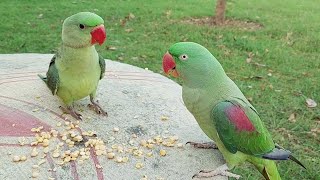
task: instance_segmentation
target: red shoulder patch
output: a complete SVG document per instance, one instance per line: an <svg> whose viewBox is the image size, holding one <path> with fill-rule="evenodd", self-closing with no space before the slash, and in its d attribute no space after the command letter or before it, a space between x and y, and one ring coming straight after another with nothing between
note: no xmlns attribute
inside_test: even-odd
<svg viewBox="0 0 320 180"><path fill-rule="evenodd" d="M249 132L255 131L255 128L248 117L247 116L242 108L239 106L231 105L233 106L228 107L225 111L226 114L229 120L235 125L237 130L242 131L251 131Z"/></svg>

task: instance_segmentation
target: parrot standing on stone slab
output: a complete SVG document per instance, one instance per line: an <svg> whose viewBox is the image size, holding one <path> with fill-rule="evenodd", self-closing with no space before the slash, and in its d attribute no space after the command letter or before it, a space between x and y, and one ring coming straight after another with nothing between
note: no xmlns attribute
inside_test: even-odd
<svg viewBox="0 0 320 180"><path fill-rule="evenodd" d="M218 148L227 163L212 171L201 171L193 176L198 178L209 177L213 177L219 175L237 178L241 177L228 171L237 165L247 161L253 164L266 179L271 180L277 180L281 179L274 160L292 160L305 168L297 159L292 156L290 152L282 148L274 143L270 134L262 122L256 109L251 105L237 86L226 74L223 68L213 55L204 47L196 43L190 42L182 42L172 45L163 58L163 69L165 73L182 79L182 98L187 108L194 116L201 128L209 138L214 141L214 148ZM205 147L210 144L202 143L188 142L196 147Z"/></svg>
<svg viewBox="0 0 320 180"><path fill-rule="evenodd" d="M69 17L64 20L62 30L62 44L59 50L52 58L47 72L46 77L39 75L39 76L47 85L52 92L53 95L58 95L66 105L66 108L59 106L64 112L68 113L77 119L82 119L82 115L74 110L73 105L74 101L79 100L87 96L90 96L90 100L92 104L88 105L98 113L106 116L107 114L94 99L96 95L96 92L99 80L103 78L106 66L104 58L98 54L95 48L95 44L102 45L106 38L106 34L104 24L104 20L99 16L93 13L87 12L80 12Z"/></svg>

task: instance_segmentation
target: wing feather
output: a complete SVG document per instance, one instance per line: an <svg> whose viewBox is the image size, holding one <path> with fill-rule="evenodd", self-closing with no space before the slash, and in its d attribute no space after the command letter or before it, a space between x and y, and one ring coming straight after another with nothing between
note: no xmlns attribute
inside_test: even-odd
<svg viewBox="0 0 320 180"><path fill-rule="evenodd" d="M271 152L275 147L275 145L272 139L270 134L264 126L259 116L256 111L244 102L238 102L236 99L231 101L224 101L217 104L213 109L211 114L211 118L214 122L216 126L218 134L225 146L231 153L236 153L238 150L246 154L258 156Z"/></svg>
<svg viewBox="0 0 320 180"><path fill-rule="evenodd" d="M48 71L46 75L47 75L47 85L51 91L54 96L57 93L59 85L59 75L58 70L55 64L55 61L58 55L56 53L52 58L50 62Z"/></svg>
<svg viewBox="0 0 320 180"><path fill-rule="evenodd" d="M104 77L106 66L105 60L100 54L99 57L99 64L101 69L100 78L101 79Z"/></svg>

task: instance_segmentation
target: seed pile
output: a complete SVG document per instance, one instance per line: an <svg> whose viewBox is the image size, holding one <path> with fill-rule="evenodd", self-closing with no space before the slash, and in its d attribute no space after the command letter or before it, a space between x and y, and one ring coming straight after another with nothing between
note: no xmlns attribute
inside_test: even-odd
<svg viewBox="0 0 320 180"><path fill-rule="evenodd" d="M45 159L49 153L55 164L63 166L73 161L77 161L78 164L82 164L90 158L92 151L96 155L113 161L119 164L126 163L135 158L135 169L142 169L145 165L140 161L156 156L163 157L168 155L166 148L175 147L180 148L184 147L182 143L178 143L178 136L164 136L158 135L151 138L143 139L139 139L136 134L132 134L129 141L125 143L114 143L106 141L98 137L94 131L81 131L79 127L80 121L72 122L67 121L63 123L59 122L55 125L64 130L60 131L53 129L47 131L42 127L35 127L30 130L35 133L34 140L28 143L24 137L18 139L18 141L21 146L30 143L32 149L28 156L27 154L21 155L12 155L12 161L17 163L27 161L28 157L33 158L40 157L40 161L36 164L32 166L32 177L37 178L40 172L39 167L47 161ZM121 128L114 127L112 131L115 136L121 132ZM98 169L104 168L100 165L96 165ZM114 137L110 137L111 141L115 139Z"/></svg>

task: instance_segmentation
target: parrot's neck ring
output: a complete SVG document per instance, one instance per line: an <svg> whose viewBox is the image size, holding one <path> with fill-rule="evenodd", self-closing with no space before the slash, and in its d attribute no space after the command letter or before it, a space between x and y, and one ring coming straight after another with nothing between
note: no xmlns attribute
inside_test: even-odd
<svg viewBox="0 0 320 180"><path fill-rule="evenodd" d="M71 45L67 43L63 43L62 42L63 46L65 46L76 49L88 47L92 46L90 45Z"/></svg>

